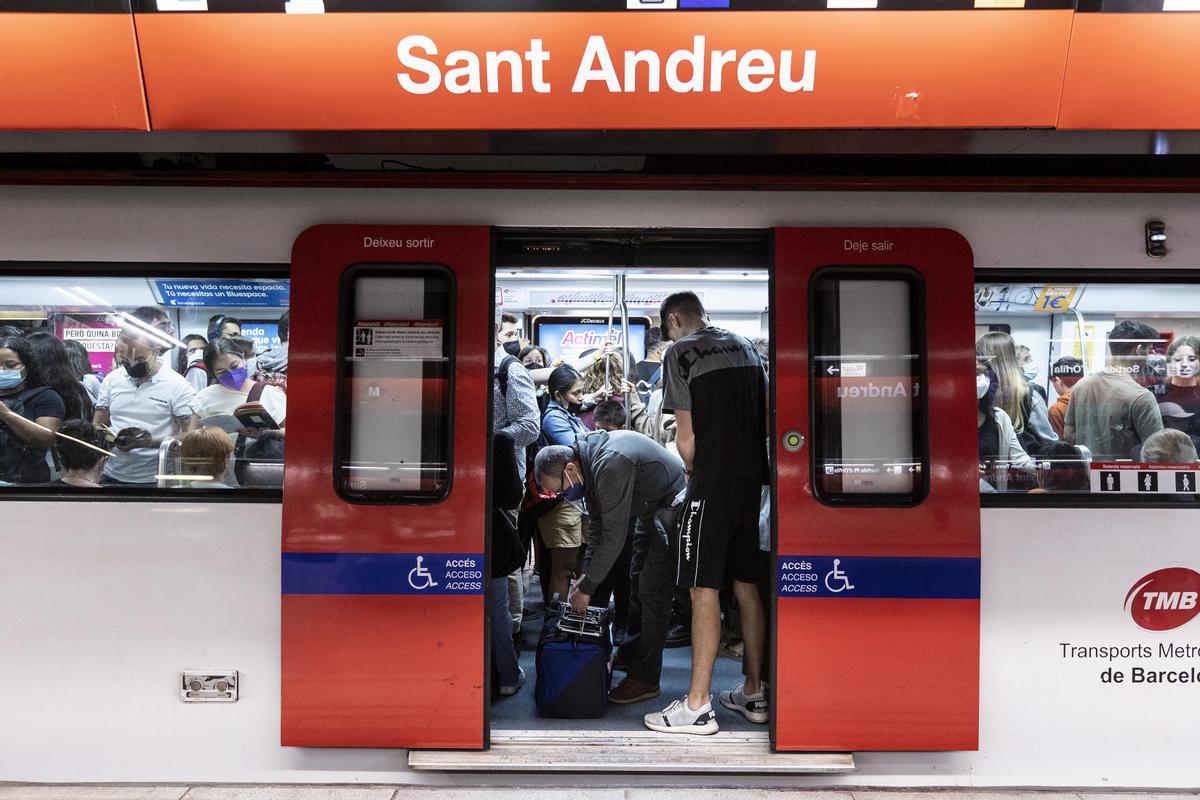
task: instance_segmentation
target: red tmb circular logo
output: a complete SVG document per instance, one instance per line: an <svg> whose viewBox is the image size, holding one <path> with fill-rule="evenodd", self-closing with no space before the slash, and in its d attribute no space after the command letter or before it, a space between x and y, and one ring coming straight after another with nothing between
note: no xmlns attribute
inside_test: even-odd
<svg viewBox="0 0 1200 800"><path fill-rule="evenodd" d="M1200 573L1188 568L1172 567L1155 571L1138 580L1126 595L1125 604L1136 624L1145 629L1155 631L1164 631L1177 628L1189 622L1200 613Z"/></svg>

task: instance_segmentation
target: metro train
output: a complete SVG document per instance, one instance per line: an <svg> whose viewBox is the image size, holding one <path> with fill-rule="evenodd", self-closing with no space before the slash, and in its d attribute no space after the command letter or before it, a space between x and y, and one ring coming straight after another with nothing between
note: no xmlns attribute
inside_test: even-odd
<svg viewBox="0 0 1200 800"><path fill-rule="evenodd" d="M769 346L773 605L770 725L736 724L701 744L677 786L698 785L739 747L753 750L757 786L779 772L821 772L795 783L1086 785L1097 775L1126 786L1153 769L1165 785L1190 785L1184 743L1138 744L1197 704L1186 692L1113 687L1099 676L1113 665L1087 648L1148 642L1164 669L1187 665L1158 655L1158 644L1187 636L1186 623L1142 626L1129 601L1150 574L1200 567L1192 464L1090 446L1080 452L1086 484L1043 492L1052 462L981 464L979 399L971 384L982 339L1000 333L1029 352L1018 362L1028 394L1052 408L1065 387L1053 367L1067 356L1087 375L1121 370L1122 340L1109 334L1125 320L1153 328L1131 381L1152 396L1160 427L1192 433L1195 337L1200 336L1200 205L1194 195L1137 193L609 191L601 190L4 187L0 323L83 342L96 375L120 374L117 339L138 307L161 308L173 328L160 356L171 370L188 334L210 338L217 315L239 319L249 362L287 346L283 484L196 489L186 463L163 456L150 486L0 486L2 624L13 656L0 661L16 725L0 733L4 777L23 780L432 781L432 771L472 771L490 751L533 773L556 769L540 747L596 737L596 748L635 750L647 741L637 718L614 709L600 720L548 721L531 714L528 685L516 698L494 697L483 589L431 589L465 563L486 574L494 325L498 310L518 315L524 340L567 360L612 338L631 369L670 291L695 290L715 323ZM192 706L171 695L172 677L198 670L239 676L236 704ZM1145 254L1144 225L1162 219L1172 248L1164 261ZM686 677L686 650L669 651L664 685ZM1070 763L1046 764L1037 755L1067 748ZM419 588L403 578L419 567L432 577ZM819 580L838 570L853 593ZM532 669L531 613L522 663ZM736 661L719 660L719 677L738 674ZM291 341L280 341L279 319L288 312Z"/></svg>

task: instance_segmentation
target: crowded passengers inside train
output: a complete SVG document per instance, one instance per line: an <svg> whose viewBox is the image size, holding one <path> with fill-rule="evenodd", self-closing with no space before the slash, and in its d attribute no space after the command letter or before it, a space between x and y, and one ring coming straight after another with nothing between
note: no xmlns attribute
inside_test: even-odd
<svg viewBox="0 0 1200 800"><path fill-rule="evenodd" d="M288 336L287 279L197 280L134 278L78 279L13 276L0 280L0 448L0 484L8 488L33 486L190 489L279 486L285 435ZM1147 492L1144 479L1109 480L1097 472L1136 472L1136 465L1189 465L1200 437L1200 325L1195 284L1096 283L1065 285L979 283L976 292L976 359L981 491L988 493ZM667 442L674 434L672 417L661 413L662 359L671 342L662 336L658 308L642 304L630 324L631 358L605 341L605 300L573 299L569 311L533 305L505 305L512 320L503 327L518 360L531 368L541 403L536 434L555 440L596 428L624 427ZM766 357L765 275L762 297L747 301L746 308L719 308L711 316L739 331ZM254 306L212 300L214 284L236 297L234 284L259 288ZM213 436L188 436L209 427L226 432L230 452ZM1176 475L1155 483L1155 495L1174 493ZM570 366L580 374L579 386L565 385L568 375L560 366ZM840 382L850 403L854 378L845 375ZM181 464L185 440L195 470ZM1194 486L1187 475L1178 477L1181 493ZM601 349L608 358L595 370ZM709 299L728 293L708 290Z"/></svg>
<svg viewBox="0 0 1200 800"><path fill-rule="evenodd" d="M286 428L287 353L290 321L286 305L287 280L268 281L273 291L261 293L271 304L247 310L257 319L241 319L226 309L174 305L176 280L156 282L140 278L95 281L13 277L3 281L6 301L0 308L0 486L28 488L50 486L61 491L155 489L278 489L282 484L282 459ZM96 293L143 302L125 307Z"/></svg>

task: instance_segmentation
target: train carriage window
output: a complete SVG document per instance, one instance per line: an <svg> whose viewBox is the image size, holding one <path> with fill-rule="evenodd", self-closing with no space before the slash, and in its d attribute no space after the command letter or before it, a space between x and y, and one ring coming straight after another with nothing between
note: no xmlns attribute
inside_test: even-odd
<svg viewBox="0 0 1200 800"><path fill-rule="evenodd" d="M388 265L359 265L347 271L342 283L340 338L340 387L335 483L340 494L351 501L378 503L428 503L442 500L449 492L451 469L450 431L453 363L453 283L450 271L438 266Z"/></svg>
<svg viewBox="0 0 1200 800"><path fill-rule="evenodd" d="M865 269L830 267L819 271L812 280L811 353L813 420L814 487L819 498L828 503L912 505L924 497L926 485L925 405L920 393L924 350L922 328L923 287L917 274L908 268Z"/></svg>
<svg viewBox="0 0 1200 800"><path fill-rule="evenodd" d="M95 268L69 276L7 276L0 283L0 488L81 493L102 491L161 490L174 494L210 491L222 494L274 494L282 485L286 411L289 280L280 277L192 276L149 277L129 273L100 278Z"/></svg>
<svg viewBox="0 0 1200 800"><path fill-rule="evenodd" d="M975 296L978 405L981 487L984 492L1095 495L1126 499L1195 500L1200 472L1197 454L1200 435L1200 283L1134 283L1100 278L1087 281L997 280L977 283Z"/></svg>

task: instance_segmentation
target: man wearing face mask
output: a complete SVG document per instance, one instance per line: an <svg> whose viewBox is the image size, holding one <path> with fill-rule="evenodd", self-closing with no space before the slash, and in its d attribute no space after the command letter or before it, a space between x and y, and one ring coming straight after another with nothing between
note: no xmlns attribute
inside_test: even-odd
<svg viewBox="0 0 1200 800"><path fill-rule="evenodd" d="M520 324L518 319L514 314L503 312L500 318L500 325L496 336L497 346L510 356L519 357L522 348L520 340Z"/></svg>
<svg viewBox="0 0 1200 800"><path fill-rule="evenodd" d="M512 437L516 454L519 475L525 476L525 448L536 441L540 433L540 411L538 407L533 381L517 356L521 350L519 321L511 313L498 314L495 339L496 349L494 354L495 378L493 389L493 419L494 433L505 433Z"/></svg>
<svg viewBox="0 0 1200 800"><path fill-rule="evenodd" d="M1148 436L1164 428L1155 395L1145 387L1157 359L1153 351L1160 339L1158 331L1147 324L1131 320L1124 320L1116 325L1109 334L1110 365L1078 382L1073 389L1064 419L1064 439L1090 449L1094 461L1126 460L1132 458L1138 447Z"/></svg>
<svg viewBox="0 0 1200 800"><path fill-rule="evenodd" d="M155 486L158 463L158 448L166 437L179 435L189 428L196 403L196 393L185 379L166 365L161 354L175 342L155 326L136 326L131 324L122 330L115 349L115 361L121 366L104 379L92 422L112 429L117 435L114 452L104 468L104 483Z"/></svg>
<svg viewBox="0 0 1200 800"><path fill-rule="evenodd" d="M635 541L644 542L645 555L632 590L640 599L640 620L629 619L630 636L620 646L615 660L627 665L627 678L610 692L610 700L625 704L658 697L664 645L669 627L674 580L664 520L656 520L656 513L669 508L685 484L683 461L649 438L631 431L598 431L576 438L573 446L551 445L540 450L535 461L536 480L545 490L557 493L589 517L586 547L581 574L567 597L575 611L584 610L622 552L632 519L636 520Z"/></svg>

